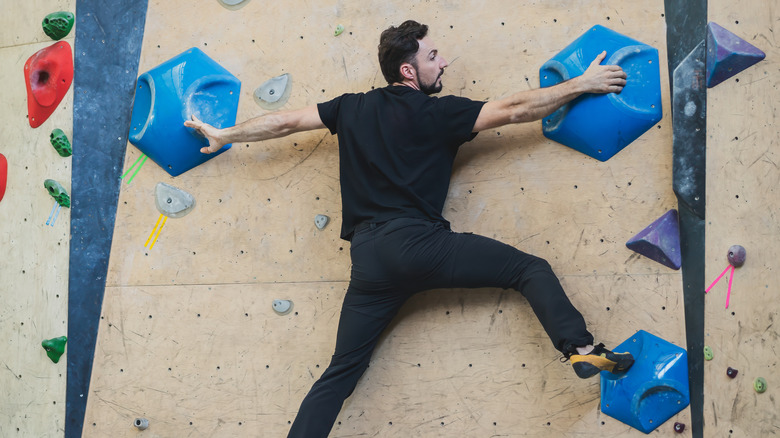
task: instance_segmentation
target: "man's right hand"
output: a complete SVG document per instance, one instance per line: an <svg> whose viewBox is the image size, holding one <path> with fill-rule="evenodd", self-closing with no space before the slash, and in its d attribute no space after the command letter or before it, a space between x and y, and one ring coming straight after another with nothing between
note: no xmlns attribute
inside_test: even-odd
<svg viewBox="0 0 780 438"><path fill-rule="evenodd" d="M228 143L222 136L222 130L214 127L213 126L201 121L192 114L192 120L183 122L185 126L194 129L206 138L210 146L199 149L201 152L207 154L213 153L219 151L224 145Z"/></svg>
<svg viewBox="0 0 780 438"><path fill-rule="evenodd" d="M619 93L626 84L626 74L620 66L616 65L601 65L607 54L606 51L600 53L585 71L578 79L580 82L580 86L584 89L586 93Z"/></svg>

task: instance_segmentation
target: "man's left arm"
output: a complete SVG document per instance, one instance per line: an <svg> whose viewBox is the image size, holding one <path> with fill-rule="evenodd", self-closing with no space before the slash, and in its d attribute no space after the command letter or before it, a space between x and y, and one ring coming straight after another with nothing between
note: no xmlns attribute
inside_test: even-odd
<svg viewBox="0 0 780 438"><path fill-rule="evenodd" d="M551 87L519 92L500 100L488 102L483 106L473 128L473 132L477 132L498 127L509 124L527 122L538 120L549 115L565 104L585 93L616 93L621 91L626 83L626 75L622 68L616 65L600 65L606 56L606 52L601 52L581 76L576 77Z"/></svg>

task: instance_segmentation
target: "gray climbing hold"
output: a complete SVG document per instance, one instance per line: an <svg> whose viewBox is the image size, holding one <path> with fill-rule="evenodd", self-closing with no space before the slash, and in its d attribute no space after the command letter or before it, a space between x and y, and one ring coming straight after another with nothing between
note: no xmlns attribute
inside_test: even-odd
<svg viewBox="0 0 780 438"><path fill-rule="evenodd" d="M278 299L273 301L272 307L275 312L280 315L285 315L290 313L293 307L293 302L290 300L280 300Z"/></svg>
<svg viewBox="0 0 780 438"><path fill-rule="evenodd" d="M218 1L221 5L227 9L235 11L245 6L251 0L218 0Z"/></svg>
<svg viewBox="0 0 780 438"><path fill-rule="evenodd" d="M286 103L290 96L292 85L291 76L288 72L270 79L262 84L255 90L254 95L255 102L264 109L273 110L280 108Z"/></svg>
<svg viewBox="0 0 780 438"><path fill-rule="evenodd" d="M149 427L149 423L148 419L142 418L136 418L133 423L136 428L140 430L144 430L148 428Z"/></svg>
<svg viewBox="0 0 780 438"><path fill-rule="evenodd" d="M173 218L178 218L186 215L195 207L195 200L192 195L180 189L162 182L156 185L155 195L156 207L163 215Z"/></svg>
<svg viewBox="0 0 780 438"><path fill-rule="evenodd" d="M317 216L316 214L314 221L315 225L319 230L323 230L327 225L329 223L330 219L327 215L318 214Z"/></svg>

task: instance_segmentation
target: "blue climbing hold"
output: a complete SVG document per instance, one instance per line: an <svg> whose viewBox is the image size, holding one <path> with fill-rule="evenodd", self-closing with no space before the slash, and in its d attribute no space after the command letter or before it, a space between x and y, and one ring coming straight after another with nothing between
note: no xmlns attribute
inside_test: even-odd
<svg viewBox="0 0 780 438"><path fill-rule="evenodd" d="M706 61L707 79L707 87L710 88L737 74L765 58L765 53L751 44L714 22L709 22L707 36L707 57Z"/></svg>
<svg viewBox="0 0 780 438"><path fill-rule="evenodd" d="M639 233L630 239L626 244L628 248L640 254L666 266L676 270L680 269L681 265L681 257L679 223L677 210L673 209L667 212Z"/></svg>
<svg viewBox="0 0 780 438"><path fill-rule="evenodd" d="M540 87L548 87L581 75L601 51L607 51L607 57L601 64L620 65L627 74L627 83L620 94L585 94L565 105L543 120L543 132L546 137L601 161L608 160L662 119L660 76L658 51L650 46L597 24L540 67Z"/></svg>
<svg viewBox="0 0 780 438"><path fill-rule="evenodd" d="M202 154L199 149L209 144L205 138L182 124L193 116L220 129L235 124L240 91L240 81L229 72L197 48L194 47L139 76L137 83L129 136L129 141L172 176L177 176L228 150L232 146L228 144L215 154Z"/></svg>
<svg viewBox="0 0 780 438"><path fill-rule="evenodd" d="M685 350L667 341L642 330L615 348L614 351L631 353L635 359L635 364L625 373L619 375L601 371L601 411L618 420L645 433L649 433L686 407L690 401L687 354Z"/></svg>

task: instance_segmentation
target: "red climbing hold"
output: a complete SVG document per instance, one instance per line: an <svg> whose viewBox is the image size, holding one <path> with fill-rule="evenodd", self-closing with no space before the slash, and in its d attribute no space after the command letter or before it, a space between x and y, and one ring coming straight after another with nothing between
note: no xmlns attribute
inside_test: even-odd
<svg viewBox="0 0 780 438"><path fill-rule="evenodd" d="M7 180L7 170L8 166L6 157L2 154L0 154L0 202L3 198L5 193Z"/></svg>
<svg viewBox="0 0 780 438"><path fill-rule="evenodd" d="M65 41L60 41L35 53L27 60L24 69L27 92L28 108L28 118L31 127L36 128L46 121L62 100L69 89L73 79L74 72L72 51L70 44Z"/></svg>

